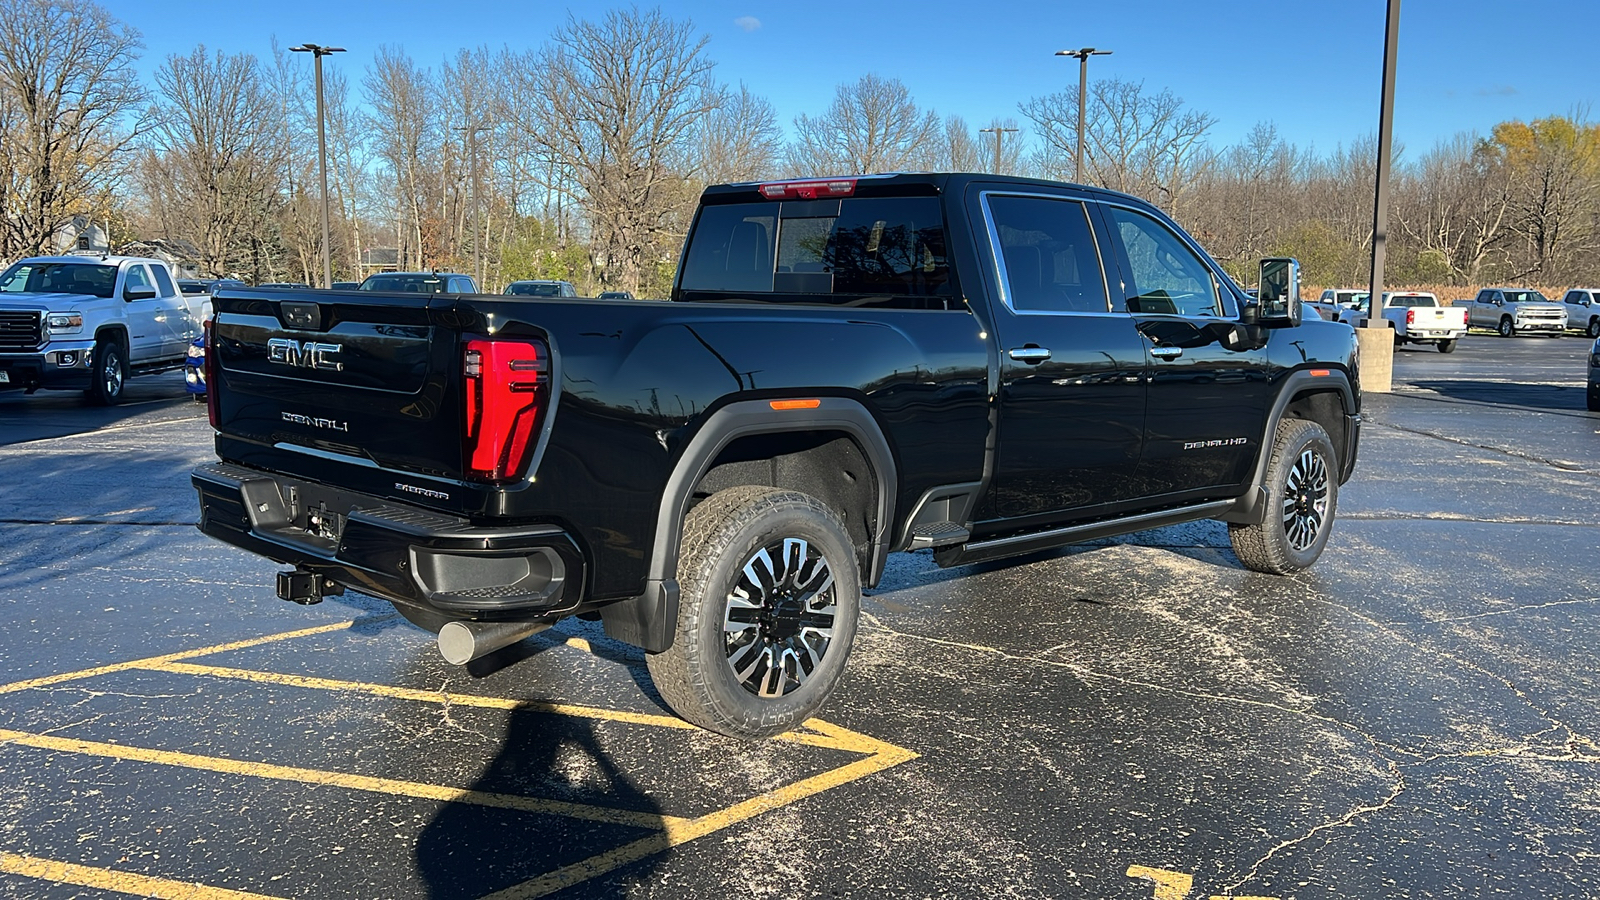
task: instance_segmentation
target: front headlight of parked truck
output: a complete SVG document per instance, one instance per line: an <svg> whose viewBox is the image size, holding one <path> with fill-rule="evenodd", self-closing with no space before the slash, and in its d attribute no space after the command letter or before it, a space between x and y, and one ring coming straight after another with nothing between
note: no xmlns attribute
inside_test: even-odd
<svg viewBox="0 0 1600 900"><path fill-rule="evenodd" d="M49 313L46 318L46 325L51 335L64 335L81 333L83 323L82 314L75 312L67 313Z"/></svg>

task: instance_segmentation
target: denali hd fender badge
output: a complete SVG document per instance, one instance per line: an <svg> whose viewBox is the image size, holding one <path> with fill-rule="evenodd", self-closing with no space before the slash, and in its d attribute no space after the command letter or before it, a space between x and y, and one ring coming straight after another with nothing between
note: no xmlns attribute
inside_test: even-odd
<svg viewBox="0 0 1600 900"><path fill-rule="evenodd" d="M448 500L450 497L449 493L415 486L399 482L395 482L394 488L400 491L415 494L422 496L442 500Z"/></svg>
<svg viewBox="0 0 1600 900"><path fill-rule="evenodd" d="M305 342L284 338L272 338L267 341L267 361L299 368L339 371L343 369L342 361L337 358L342 350L342 345L317 342Z"/></svg>
<svg viewBox="0 0 1600 900"><path fill-rule="evenodd" d="M1236 437L1234 438L1191 442L1187 442L1182 445L1183 450L1205 449L1232 446L1244 445L1249 443L1249 439L1244 437Z"/></svg>
<svg viewBox="0 0 1600 900"><path fill-rule="evenodd" d="M348 433L348 422L325 418L308 416L301 414L284 411L281 415L282 420L287 422Z"/></svg>

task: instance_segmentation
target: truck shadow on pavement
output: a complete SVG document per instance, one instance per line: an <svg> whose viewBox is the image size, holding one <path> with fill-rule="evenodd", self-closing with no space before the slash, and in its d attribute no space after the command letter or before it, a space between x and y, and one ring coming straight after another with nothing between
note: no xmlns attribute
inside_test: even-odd
<svg viewBox="0 0 1600 900"><path fill-rule="evenodd" d="M1499 405L1535 409L1586 412L1586 387L1506 381L1450 380L1416 380L1408 382L1414 387L1450 398Z"/></svg>
<svg viewBox="0 0 1600 900"><path fill-rule="evenodd" d="M613 867L623 857L641 855L629 847L666 830L659 805L637 788L601 745L591 720L519 710L512 713L499 751L469 789L491 796L547 798L593 811L566 815L466 803L446 803L423 829L416 843L416 865L432 899L465 900L516 887L516 896L541 896L583 883L581 895L588 898L625 897L636 883L646 882L671 857L669 852L651 852L626 867Z"/></svg>

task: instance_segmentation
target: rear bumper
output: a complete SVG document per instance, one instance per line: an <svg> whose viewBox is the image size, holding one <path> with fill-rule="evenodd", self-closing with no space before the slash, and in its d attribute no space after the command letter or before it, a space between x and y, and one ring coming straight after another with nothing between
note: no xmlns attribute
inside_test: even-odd
<svg viewBox="0 0 1600 900"><path fill-rule="evenodd" d="M219 463L196 468L191 479L199 495L202 533L281 563L309 570L351 588L396 602L470 619L524 618L568 613L581 601L585 562L572 537L556 526L474 527L466 519L236 465Z"/></svg>

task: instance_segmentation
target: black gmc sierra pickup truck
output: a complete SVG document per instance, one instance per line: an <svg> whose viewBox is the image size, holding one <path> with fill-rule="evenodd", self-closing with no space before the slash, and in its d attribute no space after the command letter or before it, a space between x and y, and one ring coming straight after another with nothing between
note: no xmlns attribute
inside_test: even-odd
<svg viewBox="0 0 1600 900"><path fill-rule="evenodd" d="M437 633L446 659L463 663L573 615L602 618L607 634L643 647L661 697L686 720L728 735L759 738L797 726L820 707L839 681L856 629L862 588L878 583L889 552L929 548L945 567L1202 518L1225 520L1241 563L1280 575L1311 566L1323 549L1357 452L1360 400L1351 327L1301 316L1293 260L1263 260L1260 301L1250 297L1184 232L1150 204L1124 194L1045 181L966 174L914 174L715 186L704 192L669 302L327 291L219 291L211 334L209 411L220 461L195 470L204 533L295 568L278 575L279 596L308 603L349 588L389 600L410 620Z"/></svg>

